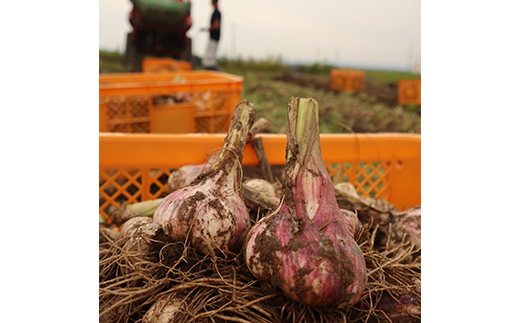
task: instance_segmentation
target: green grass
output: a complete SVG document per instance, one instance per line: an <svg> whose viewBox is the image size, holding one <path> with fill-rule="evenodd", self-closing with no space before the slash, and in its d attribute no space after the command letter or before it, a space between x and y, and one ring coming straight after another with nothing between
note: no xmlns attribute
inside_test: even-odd
<svg viewBox="0 0 520 323"><path fill-rule="evenodd" d="M238 74L244 71L259 72L286 72L290 69L282 63L281 59L277 58L260 60L248 59L243 59L239 57L239 58L235 60L231 60L226 58L222 58L218 60L218 65L220 69L233 74Z"/></svg>
<svg viewBox="0 0 520 323"><path fill-rule="evenodd" d="M388 85L391 84L397 84L398 81L402 79L421 79L421 74L403 72L391 71L369 70L365 70L366 78L371 80L376 83Z"/></svg>
<svg viewBox="0 0 520 323"><path fill-rule="evenodd" d="M131 71L130 67L123 65L122 60L123 62L123 55L117 51L99 50L99 73L122 73Z"/></svg>
<svg viewBox="0 0 520 323"><path fill-rule="evenodd" d="M420 78L420 74L400 72L366 70L365 90L359 93L351 94L329 90L331 66L320 64L293 66L284 65L281 60L276 58L264 60L242 59L237 60L219 59L218 63L222 72L238 75L244 77L242 98L247 99L253 103L257 112L257 118L264 117L272 122L271 133L285 133L287 121L287 102L292 97L312 97L318 101L320 108L320 133L327 133L371 133L384 132L421 133L420 107L400 106L396 104L397 92L397 80L402 79ZM100 71L112 73L129 71L121 63L123 55L115 52L100 51ZM193 69L201 69L196 65Z"/></svg>

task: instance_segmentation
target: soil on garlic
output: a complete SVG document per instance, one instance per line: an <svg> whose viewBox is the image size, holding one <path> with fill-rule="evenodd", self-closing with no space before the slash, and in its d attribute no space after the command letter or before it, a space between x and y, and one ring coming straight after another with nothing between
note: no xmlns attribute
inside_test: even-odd
<svg viewBox="0 0 520 323"><path fill-rule="evenodd" d="M284 247L275 233L276 226L271 224L280 219L276 217L270 217L265 220L267 229L259 233L255 238L254 252L258 257L255 261L251 261L251 268L258 268L258 264L264 264L268 263L271 267L263 267L263 273L260 277L270 277L270 284L275 287L282 286L284 282L279 273L281 270L274 270L275 274L270 273L270 269L274 267L279 268L282 264L278 257L272 257L277 252L285 253L289 251L294 252L309 246L305 239L300 237L299 234L303 229L303 225L314 225L310 219L299 219L293 222L294 227L291 230L291 237ZM338 257L337 253L332 242L327 236L323 235L321 244L319 245L318 256L322 259L330 261L334 271L341 280L342 286L347 286L353 283L354 270L352 261L345 257ZM298 277L295 281L299 283L293 291L301 299L306 298L311 287L304 285L306 275L310 273L314 268L299 268L297 272ZM313 294L317 300L321 296ZM292 198L291 193L287 197Z"/></svg>
<svg viewBox="0 0 520 323"><path fill-rule="evenodd" d="M196 192L195 194L189 197L184 201L179 208L179 220L189 224L196 220L196 216L198 211L197 204L198 202L207 198L206 194L202 192ZM212 193L213 199L208 202L209 206L216 211L215 214L219 219L224 219L228 218L225 213L228 212L221 202L225 200L225 192L218 190L214 190ZM229 228L226 230L217 230L217 236L224 236L229 235L233 228ZM173 229L170 223L167 223L164 228L166 234L170 234ZM199 244L205 243L201 238L195 238ZM229 217L232 221L234 228L235 224L235 221L233 217ZM222 175L221 179L225 177Z"/></svg>

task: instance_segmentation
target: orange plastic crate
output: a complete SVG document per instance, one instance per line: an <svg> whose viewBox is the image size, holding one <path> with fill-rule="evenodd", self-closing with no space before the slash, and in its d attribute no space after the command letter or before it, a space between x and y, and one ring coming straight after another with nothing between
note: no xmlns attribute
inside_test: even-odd
<svg viewBox="0 0 520 323"><path fill-rule="evenodd" d="M410 80L400 80L398 83L398 103L401 105L413 104L414 105L421 105L421 79L412 79Z"/></svg>
<svg viewBox="0 0 520 323"><path fill-rule="evenodd" d="M165 196L167 180L173 169L186 165L204 163L208 155L211 151L223 146L225 134L143 134L99 133L99 161L100 171L99 194L100 199L99 214L108 219L108 215L124 201L131 203L158 198ZM339 175L344 180L354 184L360 195L384 198L400 209L421 205L421 135L388 133L386 134L321 134L322 156L331 176ZM267 159L271 165L285 165L286 136L277 134L261 134ZM258 165L257 156L249 143L243 153L243 165Z"/></svg>
<svg viewBox="0 0 520 323"><path fill-rule="evenodd" d="M190 62L177 60L169 58L144 58L142 62L142 69L143 73L158 73L180 71L185 71L192 70L192 65Z"/></svg>
<svg viewBox="0 0 520 323"><path fill-rule="evenodd" d="M99 74L99 132L153 133L157 132L166 133L190 133L194 132L209 133L227 133L232 112L241 99L243 81L242 77L215 71L180 71L167 73L131 73ZM154 124L158 119L164 123L170 123L166 130L161 126Z"/></svg>
<svg viewBox="0 0 520 323"><path fill-rule="evenodd" d="M357 70L349 69L332 69L330 72L330 89L333 90L351 93L362 91L364 88L364 84L365 72Z"/></svg>

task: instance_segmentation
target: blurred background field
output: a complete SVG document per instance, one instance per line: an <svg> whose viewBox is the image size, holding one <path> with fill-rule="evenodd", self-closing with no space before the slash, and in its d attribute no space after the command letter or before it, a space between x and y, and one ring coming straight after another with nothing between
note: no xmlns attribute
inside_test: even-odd
<svg viewBox="0 0 520 323"><path fill-rule="evenodd" d="M218 62L221 72L242 76L244 80L242 98L250 100L255 106L258 117L264 117L272 122L271 133L285 133L287 101L293 96L315 98L320 104L320 132L325 133L371 133L392 132L421 134L421 113L420 106L410 105L398 105L398 95L397 84L400 79L420 79L420 74L397 71L365 70L364 89L356 94L330 90L330 70L336 68L331 65L322 64L300 65L285 65L277 58L262 60L220 58ZM123 54L116 51L99 50L99 73L115 73L130 72L129 67L123 64ZM194 63L193 70L202 69Z"/></svg>

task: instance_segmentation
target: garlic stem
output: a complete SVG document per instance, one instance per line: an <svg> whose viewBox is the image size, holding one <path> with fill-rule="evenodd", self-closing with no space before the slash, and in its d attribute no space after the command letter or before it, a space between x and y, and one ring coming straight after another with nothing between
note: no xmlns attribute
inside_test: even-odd
<svg viewBox="0 0 520 323"><path fill-rule="evenodd" d="M240 248L249 228L249 215L240 190L242 171L241 165L243 150L248 140L248 135L255 118L254 105L245 99L237 105L232 115L230 126L223 146L215 162L208 171L198 176L187 186L169 194L157 208L153 217L154 221L162 225L164 232L173 239L188 241L201 253L212 254L236 250Z"/></svg>

